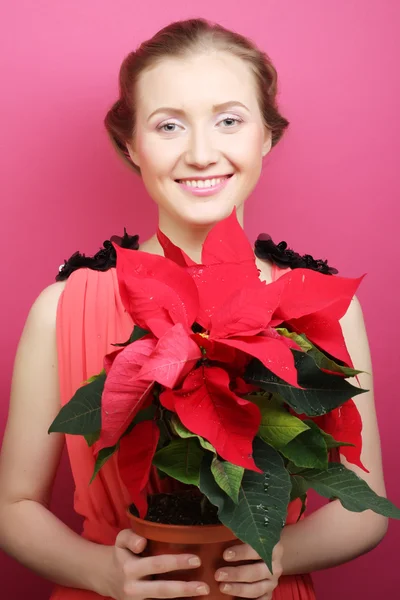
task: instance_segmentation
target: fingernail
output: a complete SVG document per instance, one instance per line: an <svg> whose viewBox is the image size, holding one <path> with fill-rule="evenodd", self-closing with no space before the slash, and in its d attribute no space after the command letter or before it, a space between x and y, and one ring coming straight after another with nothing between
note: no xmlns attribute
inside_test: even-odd
<svg viewBox="0 0 400 600"><path fill-rule="evenodd" d="M233 587L229 584L224 584L222 587L222 591L225 592L230 592L232 588Z"/></svg>
<svg viewBox="0 0 400 600"><path fill-rule="evenodd" d="M224 554L224 558L227 560L231 560L235 558L236 554L234 551L226 551Z"/></svg>
<svg viewBox="0 0 400 600"><path fill-rule="evenodd" d="M189 559L188 563L193 566L200 566L201 562L199 558L197 557L193 557Z"/></svg>
<svg viewBox="0 0 400 600"><path fill-rule="evenodd" d="M207 586L201 585L196 588L196 593L201 594L208 594L209 592L209 590Z"/></svg>
<svg viewBox="0 0 400 600"><path fill-rule="evenodd" d="M222 571L218 573L217 581L222 581L226 580L228 576L227 572Z"/></svg>

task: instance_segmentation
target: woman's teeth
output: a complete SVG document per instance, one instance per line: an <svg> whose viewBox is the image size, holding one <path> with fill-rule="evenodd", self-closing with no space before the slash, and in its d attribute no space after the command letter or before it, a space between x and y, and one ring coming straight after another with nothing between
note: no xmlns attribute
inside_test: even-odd
<svg viewBox="0 0 400 600"><path fill-rule="evenodd" d="M217 185L228 178L230 176L226 176L226 177L219 178L215 178L204 180L178 180L178 183L182 183L188 186L188 187L201 188L213 187Z"/></svg>

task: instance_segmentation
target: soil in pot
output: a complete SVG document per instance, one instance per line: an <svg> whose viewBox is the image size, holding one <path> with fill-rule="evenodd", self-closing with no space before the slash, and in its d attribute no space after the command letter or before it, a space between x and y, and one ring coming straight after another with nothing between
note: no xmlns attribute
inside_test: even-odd
<svg viewBox="0 0 400 600"><path fill-rule="evenodd" d="M128 511L133 531L149 540L143 555L150 555L192 553L200 557L202 563L199 568L174 572L160 575L155 578L167 580L202 581L206 582L210 588L210 594L199 598L214 600L233 600L233 596L222 594L219 589L219 583L215 581L215 570L227 565L223 558L223 553L226 548L241 543L232 532L218 521L217 509L199 494L197 490L169 494L158 494L149 497L149 510L145 520L135 516L136 512L134 506Z"/></svg>

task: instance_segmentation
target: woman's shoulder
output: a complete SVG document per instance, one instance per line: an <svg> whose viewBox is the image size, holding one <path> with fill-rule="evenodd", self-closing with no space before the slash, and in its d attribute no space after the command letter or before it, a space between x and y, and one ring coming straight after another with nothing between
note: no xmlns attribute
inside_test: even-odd
<svg viewBox="0 0 400 600"><path fill-rule="evenodd" d="M328 259L315 259L309 254L301 255L291 248L289 248L286 241L281 241L276 245L269 234L263 233L258 236L254 246L255 255L262 260L268 260L282 269L288 269L305 268L317 271L324 274L333 275L338 274L338 270L328 264Z"/></svg>
<svg viewBox="0 0 400 600"><path fill-rule="evenodd" d="M116 253L112 242L124 248L139 250L139 235L129 235L124 227L124 234L120 236L114 235L104 241L102 246L96 254L89 256L77 251L59 267L59 271L55 278L57 283L67 280L75 272L83 268L95 271L105 272L116 266ZM254 252L257 258L271 262L281 269L307 268L325 274L333 275L338 273L337 269L329 265L326 259L315 259L309 254L302 255L289 247L285 240L275 244L269 234L263 233L257 237L254 246Z"/></svg>
<svg viewBox="0 0 400 600"><path fill-rule="evenodd" d="M97 253L92 256L87 256L79 251L72 254L69 259L64 260L64 264L59 267L59 271L55 278L57 283L67 280L73 272L83 268L90 269L96 271L104 272L116 266L116 253L112 243L114 243L124 248L136 250L139 248L139 235L129 235L124 227L124 234L121 236L114 235L109 239L104 241L102 246Z"/></svg>
<svg viewBox="0 0 400 600"><path fill-rule="evenodd" d="M42 289L36 297L31 305L26 321L25 329L30 332L33 331L42 331L43 335L45 335L46 331L51 332L55 331L57 309L60 299L65 287L65 281L59 281L49 285Z"/></svg>

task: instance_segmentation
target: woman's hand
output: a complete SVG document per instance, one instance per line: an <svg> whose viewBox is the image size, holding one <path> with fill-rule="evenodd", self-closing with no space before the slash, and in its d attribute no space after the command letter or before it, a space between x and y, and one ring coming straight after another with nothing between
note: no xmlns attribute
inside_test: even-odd
<svg viewBox="0 0 400 600"><path fill-rule="evenodd" d="M260 558L253 548L247 544L238 545L228 549L224 553L224 559L231 561L254 560L258 561L251 564L233 567L225 567L217 570L215 576L216 580L221 582L220 589L223 593L242 598L250 598L260 600L271 600L274 589L277 587L279 579L282 573L283 544L279 541L274 548L272 556L272 565L273 573L272 575L267 566Z"/></svg>
<svg viewBox="0 0 400 600"><path fill-rule="evenodd" d="M189 554L164 555L145 557L134 556L144 551L147 540L127 529L122 531L118 534L113 550L113 576L108 595L115 600L141 600L149 598L169 598L196 597L209 594L209 587L202 581L179 581L153 580L149 579L152 575L170 572L176 570L197 568L200 564L200 560L197 556Z"/></svg>

